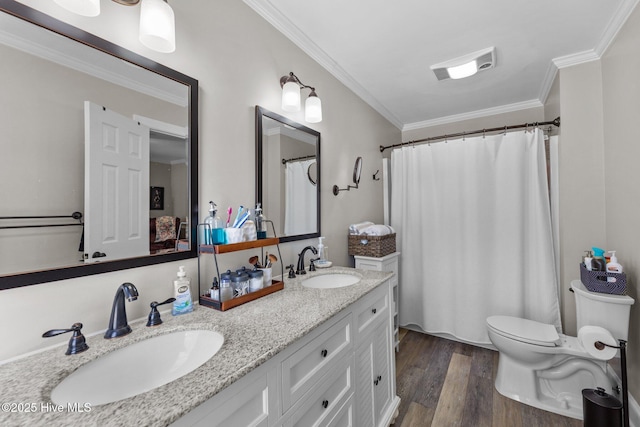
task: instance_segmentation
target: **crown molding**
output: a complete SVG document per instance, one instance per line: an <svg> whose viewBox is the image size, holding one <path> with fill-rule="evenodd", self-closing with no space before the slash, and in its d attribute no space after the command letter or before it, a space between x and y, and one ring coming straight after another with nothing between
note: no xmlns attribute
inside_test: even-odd
<svg viewBox="0 0 640 427"><path fill-rule="evenodd" d="M526 101L485 109L433 119L419 122L411 123L404 125L402 129L403 132L413 130L425 128L440 125L458 122L466 120L474 119L513 112L527 109L544 107L543 105L538 99Z"/></svg>
<svg viewBox="0 0 640 427"><path fill-rule="evenodd" d="M242 0L246 4L285 36L344 85L385 118L399 129L402 129L403 123L341 67L325 52L296 26L281 13L267 0Z"/></svg>
<svg viewBox="0 0 640 427"><path fill-rule="evenodd" d="M581 52L552 59L541 85L538 99L470 112L412 123L404 124L356 81L298 28L294 25L267 0L242 0L250 7L334 76L342 83L389 121L403 131L411 130L459 121L478 118L543 106L548 96L559 69L594 61L599 60L615 38L640 0L623 0L604 30L595 48Z"/></svg>

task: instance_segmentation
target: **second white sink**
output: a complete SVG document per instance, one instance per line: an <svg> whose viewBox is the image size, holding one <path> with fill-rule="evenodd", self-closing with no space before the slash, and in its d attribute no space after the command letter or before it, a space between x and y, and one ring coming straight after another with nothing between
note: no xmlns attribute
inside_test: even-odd
<svg viewBox="0 0 640 427"><path fill-rule="evenodd" d="M361 278L355 275L342 273L332 273L328 274L319 275L303 280L301 284L305 287L312 288L328 289L333 288L337 288L349 286L360 282Z"/></svg>
<svg viewBox="0 0 640 427"><path fill-rule="evenodd" d="M64 405L71 403L89 403L95 406L117 401L146 392L175 380L198 368L218 352L225 340L219 332L204 330L190 330L170 333L147 339L104 355L84 365L64 379L52 392L51 399L55 404Z"/></svg>

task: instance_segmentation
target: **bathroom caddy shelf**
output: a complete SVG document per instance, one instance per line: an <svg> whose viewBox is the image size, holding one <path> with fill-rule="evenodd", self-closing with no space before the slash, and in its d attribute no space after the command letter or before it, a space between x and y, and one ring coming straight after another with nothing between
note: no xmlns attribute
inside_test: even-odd
<svg viewBox="0 0 640 427"><path fill-rule="evenodd" d="M199 245L198 258L198 276L199 305L216 309L221 311L225 311L235 307L257 299L269 294L282 290L285 286L283 281L272 280L271 285L259 290L223 302L212 299L205 293L209 290L207 289L204 294L201 288L200 271L200 256L204 254L212 254L214 257L217 277L220 282L220 274L218 265L217 256L223 254L270 246L277 246L281 266L282 278L284 274L284 268L282 258L279 247L279 238L274 237L238 243L215 245Z"/></svg>

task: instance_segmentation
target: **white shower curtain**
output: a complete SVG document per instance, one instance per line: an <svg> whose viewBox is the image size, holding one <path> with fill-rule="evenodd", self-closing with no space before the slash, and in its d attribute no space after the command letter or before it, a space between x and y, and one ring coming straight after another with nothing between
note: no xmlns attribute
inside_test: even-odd
<svg viewBox="0 0 640 427"><path fill-rule="evenodd" d="M393 150L391 157L392 167L391 225L396 229L401 256L400 325L416 325L426 332L449 334L463 341L489 344L485 319L492 315L513 315L552 324L561 330L556 280L543 133L537 130L420 145Z"/></svg>
<svg viewBox="0 0 640 427"><path fill-rule="evenodd" d="M316 220L317 203L316 188L309 178L308 173L308 169L316 160L312 159L301 161L291 161L286 163L285 176L285 210L284 231L285 235L307 234L315 231L317 227Z"/></svg>

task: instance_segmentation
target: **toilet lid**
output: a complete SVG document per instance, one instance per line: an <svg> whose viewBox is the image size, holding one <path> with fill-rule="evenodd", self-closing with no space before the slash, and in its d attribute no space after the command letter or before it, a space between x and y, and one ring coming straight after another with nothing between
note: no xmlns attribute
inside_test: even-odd
<svg viewBox="0 0 640 427"><path fill-rule="evenodd" d="M553 347L560 339L554 326L552 325L526 319L508 316L492 316L487 319L487 323L495 332L512 339L537 345Z"/></svg>

